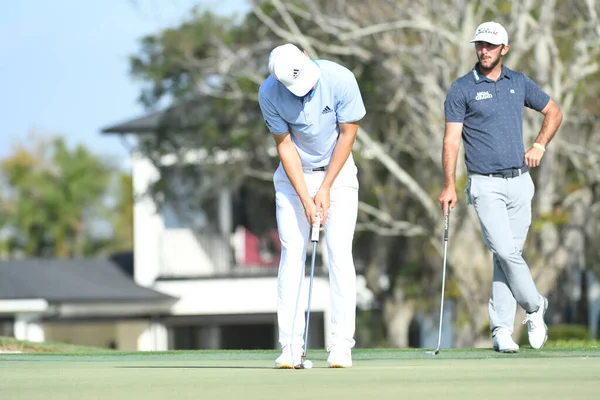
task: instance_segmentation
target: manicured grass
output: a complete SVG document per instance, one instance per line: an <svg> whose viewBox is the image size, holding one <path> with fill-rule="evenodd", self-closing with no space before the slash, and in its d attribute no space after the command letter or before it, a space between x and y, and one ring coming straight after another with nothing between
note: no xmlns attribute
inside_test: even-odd
<svg viewBox="0 0 600 400"><path fill-rule="evenodd" d="M74 354L79 353L113 353L114 350L84 346L61 343L46 342L42 343L23 341L8 337L0 336L0 352L5 351L13 351L25 353L70 353Z"/></svg>
<svg viewBox="0 0 600 400"><path fill-rule="evenodd" d="M326 352L312 349L307 357L315 363L312 370L274 370L272 367L277 351L183 351L146 353L92 352L0 355L0 394L5 399L193 399L349 399L448 399L452 400L483 399L534 399L555 400L596 398L600 392L600 346L550 346L540 351L524 349L517 355L506 355L483 349L445 349L437 356L427 356L423 350L355 349L354 354L354 368L335 370L326 368Z"/></svg>

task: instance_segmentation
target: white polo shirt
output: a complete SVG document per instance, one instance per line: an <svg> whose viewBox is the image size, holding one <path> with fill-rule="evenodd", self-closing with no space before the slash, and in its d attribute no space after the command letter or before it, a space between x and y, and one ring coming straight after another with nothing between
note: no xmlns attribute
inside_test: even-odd
<svg viewBox="0 0 600 400"><path fill-rule="evenodd" d="M298 149L303 168L316 168L328 165L337 142L340 131L338 124L360 121L366 113L361 94L355 76L349 69L331 61L323 60L315 61L321 70L321 75L314 90L308 95L302 98L294 95L272 76L268 77L259 89L259 103L265 122L271 133L276 134L283 134L290 131L292 141Z"/></svg>

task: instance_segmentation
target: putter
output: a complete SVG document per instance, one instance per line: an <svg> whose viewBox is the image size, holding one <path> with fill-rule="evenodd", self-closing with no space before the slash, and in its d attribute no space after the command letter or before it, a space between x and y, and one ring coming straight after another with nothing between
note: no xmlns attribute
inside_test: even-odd
<svg viewBox="0 0 600 400"><path fill-rule="evenodd" d="M440 352L442 329L443 316L444 302L445 280L446 271L448 238L449 222L450 209L448 204L444 218L444 240L443 261L442 284L441 296L440 315L439 322L438 337L437 348L433 351L427 351L426 354L432 355L436 355Z"/></svg>
<svg viewBox="0 0 600 400"><path fill-rule="evenodd" d="M320 222L320 215L318 214L315 222L311 228L310 239L313 244L311 259L311 264L309 284L308 302L305 326L305 332L303 353L301 357L301 362L299 366L293 366L297 369L308 369L312 368L312 362L309 360L305 360L307 351L308 333L309 324L313 281L316 256L317 244L319 240ZM302 269L302 275L298 291L292 327L292 338L293 336L294 328L298 306L302 290L302 282L304 279L304 269ZM294 359L293 354L293 345L292 348L292 360Z"/></svg>
<svg viewBox="0 0 600 400"><path fill-rule="evenodd" d="M318 214L315 222L311 228L311 240L313 244L312 252L311 257L311 263L309 285L308 301L306 318L305 329L304 347L303 352L302 359L301 368L312 368L312 362L309 360L305 360L307 352L308 337L309 331L310 314L311 306L312 290L314 274L315 263L317 248L317 244L319 240L320 226L320 215Z"/></svg>

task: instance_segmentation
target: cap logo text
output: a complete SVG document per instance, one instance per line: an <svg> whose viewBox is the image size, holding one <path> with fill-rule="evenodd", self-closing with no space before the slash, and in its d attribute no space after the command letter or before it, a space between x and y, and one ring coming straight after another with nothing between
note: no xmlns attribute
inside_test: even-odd
<svg viewBox="0 0 600 400"><path fill-rule="evenodd" d="M493 30L489 28L481 28L477 30L477 35L487 33L495 35L497 35L500 33L497 31Z"/></svg>

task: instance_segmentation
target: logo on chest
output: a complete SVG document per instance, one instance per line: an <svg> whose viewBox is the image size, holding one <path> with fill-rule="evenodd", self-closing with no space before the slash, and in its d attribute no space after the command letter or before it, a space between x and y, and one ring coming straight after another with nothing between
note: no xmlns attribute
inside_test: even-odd
<svg viewBox="0 0 600 400"><path fill-rule="evenodd" d="M481 92L477 92L477 94L475 98L477 101L489 99L493 98L493 95L488 91L479 91Z"/></svg>
<svg viewBox="0 0 600 400"><path fill-rule="evenodd" d="M323 109L322 114L326 114L332 112L333 112L333 108L332 110L329 106L327 106Z"/></svg>

